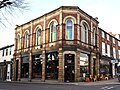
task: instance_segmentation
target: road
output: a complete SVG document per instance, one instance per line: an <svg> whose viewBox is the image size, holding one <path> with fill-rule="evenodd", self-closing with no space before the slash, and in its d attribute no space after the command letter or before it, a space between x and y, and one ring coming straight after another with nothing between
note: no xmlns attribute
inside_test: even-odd
<svg viewBox="0 0 120 90"><path fill-rule="evenodd" d="M0 90L120 90L120 85L95 85L97 86L93 85L89 85L85 86L84 84L84 86L78 85L62 85L48 84L36 84L28 83L30 84L26 83L27 84L19 83L5 83L1 82L3 83L0 82Z"/></svg>

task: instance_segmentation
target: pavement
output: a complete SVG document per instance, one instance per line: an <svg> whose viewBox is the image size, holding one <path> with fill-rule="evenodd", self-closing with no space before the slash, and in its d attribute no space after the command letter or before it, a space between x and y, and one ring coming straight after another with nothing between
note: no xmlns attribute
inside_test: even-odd
<svg viewBox="0 0 120 90"><path fill-rule="evenodd" d="M28 80L14 81L3 81L6 83L22 83L25 84L23 83L27 84L31 84L29 83L34 84L50 84L57 85L55 84L60 85L58 84L63 85L61 84L66 85L75 85L84 86L89 85L87 86L92 85L120 85L120 83L117 78L113 78L115 79L106 80L91 82L60 82L51 80L47 80L44 82L43 82L40 80L32 80L30 83Z"/></svg>

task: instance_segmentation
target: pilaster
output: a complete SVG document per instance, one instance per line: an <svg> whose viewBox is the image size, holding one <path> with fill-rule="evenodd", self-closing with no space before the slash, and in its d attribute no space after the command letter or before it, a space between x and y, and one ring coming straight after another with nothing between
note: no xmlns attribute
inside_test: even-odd
<svg viewBox="0 0 120 90"><path fill-rule="evenodd" d="M59 82L64 82L64 66L63 53L62 48L59 48L59 52L58 50L59 54L58 53L59 61L59 66L58 79Z"/></svg>
<svg viewBox="0 0 120 90"><path fill-rule="evenodd" d="M32 53L30 51L29 58L29 81L33 80L32 79Z"/></svg>
<svg viewBox="0 0 120 90"><path fill-rule="evenodd" d="M45 78L46 74L45 76L46 72L46 52L47 51L43 50L42 55L42 81L45 82Z"/></svg>

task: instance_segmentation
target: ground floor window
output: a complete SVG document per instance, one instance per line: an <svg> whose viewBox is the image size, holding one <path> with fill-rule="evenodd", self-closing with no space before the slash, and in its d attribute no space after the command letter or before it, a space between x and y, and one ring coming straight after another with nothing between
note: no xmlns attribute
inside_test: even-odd
<svg viewBox="0 0 120 90"><path fill-rule="evenodd" d="M80 53L80 77L83 79L85 79L85 77L89 76L89 59L88 54L82 53Z"/></svg>
<svg viewBox="0 0 120 90"><path fill-rule="evenodd" d="M33 60L32 58L33 61L32 68L32 78L42 78L42 55L41 54L37 54L32 56Z"/></svg>
<svg viewBox="0 0 120 90"><path fill-rule="evenodd" d="M28 78L29 76L29 57L22 57L21 68L21 78Z"/></svg>
<svg viewBox="0 0 120 90"><path fill-rule="evenodd" d="M46 79L54 79L54 80L58 79L58 62L59 64L58 56L58 52L50 52L52 53L47 53L46 56Z"/></svg>

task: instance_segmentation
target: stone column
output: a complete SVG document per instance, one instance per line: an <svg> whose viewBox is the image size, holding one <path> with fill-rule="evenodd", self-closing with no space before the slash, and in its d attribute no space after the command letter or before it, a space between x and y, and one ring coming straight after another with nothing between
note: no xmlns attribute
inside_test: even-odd
<svg viewBox="0 0 120 90"><path fill-rule="evenodd" d="M62 48L59 48L59 52L58 50L59 54L58 53L59 61L59 66L58 79L59 82L64 82L64 64L63 53Z"/></svg>
<svg viewBox="0 0 120 90"><path fill-rule="evenodd" d="M99 69L100 71L100 64L99 55L97 55L96 60L96 74L98 78L100 74Z"/></svg>
<svg viewBox="0 0 120 90"><path fill-rule="evenodd" d="M80 51L79 49L76 53L75 64L75 81L78 82L80 81Z"/></svg>
<svg viewBox="0 0 120 90"><path fill-rule="evenodd" d="M15 81L16 79L16 59L14 55L14 58L12 66L12 81Z"/></svg>
<svg viewBox="0 0 120 90"><path fill-rule="evenodd" d="M32 79L32 53L30 51L29 58L29 81L33 80Z"/></svg>
<svg viewBox="0 0 120 90"><path fill-rule="evenodd" d="M93 53L89 54L91 55L90 58L90 74L92 78L93 76Z"/></svg>
<svg viewBox="0 0 120 90"><path fill-rule="evenodd" d="M19 57L18 66L18 76L17 80L20 81L21 79L21 57Z"/></svg>
<svg viewBox="0 0 120 90"><path fill-rule="evenodd" d="M45 82L46 70L46 52L47 51L43 50L42 55L42 81Z"/></svg>

